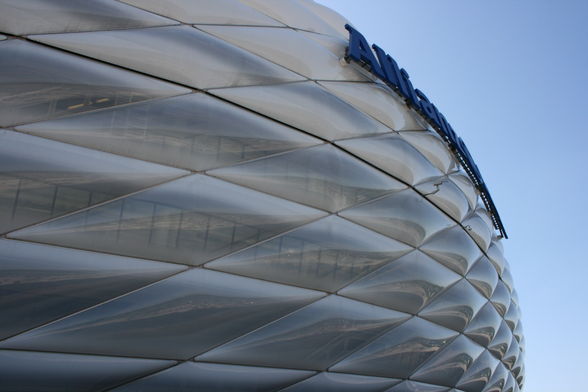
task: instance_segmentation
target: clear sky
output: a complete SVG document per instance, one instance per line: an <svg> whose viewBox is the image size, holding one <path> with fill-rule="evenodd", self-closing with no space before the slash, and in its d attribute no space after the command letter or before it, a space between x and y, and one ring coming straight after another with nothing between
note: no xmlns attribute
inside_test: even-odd
<svg viewBox="0 0 588 392"><path fill-rule="evenodd" d="M588 177L586 169L588 138L587 126L588 102L585 91L588 87L588 0L317 0L348 18L370 43L376 43L409 72L414 86L422 90L447 118L457 133L464 139L488 186L510 238L503 241L521 301L526 342L526 379L524 392L579 392L588 391L588 237Z"/></svg>

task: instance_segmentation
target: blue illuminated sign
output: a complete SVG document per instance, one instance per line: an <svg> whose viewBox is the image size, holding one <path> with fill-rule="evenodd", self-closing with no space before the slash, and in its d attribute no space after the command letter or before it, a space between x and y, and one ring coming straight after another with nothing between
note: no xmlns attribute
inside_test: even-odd
<svg viewBox="0 0 588 392"><path fill-rule="evenodd" d="M443 114L429 100L423 92L413 87L407 71L399 67L395 60L376 45L370 46L361 33L349 25L344 25L349 34L349 43L345 59L349 62L353 61L358 63L384 82L396 92L405 99L406 103L421 114L447 143L479 191L482 199L487 209L491 213L494 225L504 237L508 238L495 206L480 172L464 142L455 132Z"/></svg>

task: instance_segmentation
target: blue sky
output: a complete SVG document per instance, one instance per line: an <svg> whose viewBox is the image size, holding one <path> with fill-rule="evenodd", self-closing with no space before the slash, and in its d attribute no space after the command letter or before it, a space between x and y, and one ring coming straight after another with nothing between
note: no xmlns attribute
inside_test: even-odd
<svg viewBox="0 0 588 392"><path fill-rule="evenodd" d="M588 194L586 162L588 141L586 121L588 102L584 91L588 86L588 0L501 0L483 1L461 0L318 0L348 18L370 43L377 43L410 73L413 84L427 94L465 141L484 177L510 238L504 241L506 256L510 262L521 301L524 328L527 342L525 392L585 391L588 368L588 258L585 250L588 245L588 215L586 208Z"/></svg>

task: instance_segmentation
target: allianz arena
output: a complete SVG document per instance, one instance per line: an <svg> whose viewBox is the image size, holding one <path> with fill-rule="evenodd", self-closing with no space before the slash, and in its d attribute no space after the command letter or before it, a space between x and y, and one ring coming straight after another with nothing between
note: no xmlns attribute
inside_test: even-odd
<svg viewBox="0 0 588 392"><path fill-rule="evenodd" d="M524 379L524 340L517 296L500 240L504 232L492 203L455 152L422 114L364 64L349 60L350 35L344 17L310 0L0 0L0 364L0 391L73 391L498 392L519 392Z"/></svg>

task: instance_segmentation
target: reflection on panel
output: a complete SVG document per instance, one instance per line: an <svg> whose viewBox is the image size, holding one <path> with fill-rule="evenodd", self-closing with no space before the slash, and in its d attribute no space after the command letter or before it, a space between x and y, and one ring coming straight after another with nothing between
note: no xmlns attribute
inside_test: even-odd
<svg viewBox="0 0 588 392"><path fill-rule="evenodd" d="M450 388L439 386L411 381L405 381L392 388L385 391L386 392L448 392Z"/></svg>
<svg viewBox="0 0 588 392"><path fill-rule="evenodd" d="M503 283L508 287L509 292L512 292L514 288L513 278L508 263L507 263L501 275L501 279Z"/></svg>
<svg viewBox="0 0 588 392"><path fill-rule="evenodd" d="M176 22L114 1L104 0L81 1L59 0L30 0L24 1L0 0L0 31L17 35L47 33L60 33L99 30L109 30L148 27L175 24Z"/></svg>
<svg viewBox="0 0 588 392"><path fill-rule="evenodd" d="M164 2L157 0L119 0L129 4L162 15L173 18L185 23L221 24L232 25L251 25L274 26L283 26L283 24L243 4L238 0L168 0Z"/></svg>
<svg viewBox="0 0 588 392"><path fill-rule="evenodd" d="M0 305L0 338L4 338L42 324L129 292L182 270L182 266L147 261L36 244L2 239L0 243Z"/></svg>
<svg viewBox="0 0 588 392"><path fill-rule="evenodd" d="M428 320L452 329L462 332L472 319L487 301L467 280L463 279L442 293L429 305L419 312L419 316Z"/></svg>
<svg viewBox="0 0 588 392"><path fill-rule="evenodd" d="M323 372L317 375L282 390L284 392L380 392L389 387L398 383L400 381L394 379L347 374Z"/></svg>
<svg viewBox="0 0 588 392"><path fill-rule="evenodd" d="M137 257L196 265L253 244L318 218L326 214L319 211L205 176L193 175L82 212L13 233L11 237L39 242L107 252Z"/></svg>
<svg viewBox="0 0 588 392"><path fill-rule="evenodd" d="M498 281L498 274L486 256L482 256L473 266L466 276L469 282L473 285L487 298L491 298Z"/></svg>
<svg viewBox="0 0 588 392"><path fill-rule="evenodd" d="M391 129L372 119L330 93L313 82L303 82L269 86L258 86L212 90L211 93L220 97L268 116L322 138L330 140L390 132Z"/></svg>
<svg viewBox="0 0 588 392"><path fill-rule="evenodd" d="M11 348L129 356L180 359L186 359L277 319L321 297L323 293L302 289L294 288L202 269L192 269L127 295L53 323L17 336L0 343L0 348Z"/></svg>
<svg viewBox="0 0 588 392"><path fill-rule="evenodd" d="M505 385L508 374L508 372L504 366L499 363L495 371L487 385L484 390L484 392L502 392Z"/></svg>
<svg viewBox="0 0 588 392"><path fill-rule="evenodd" d="M321 82L320 84L324 86L335 95L354 106L365 113L380 121L392 129L397 131L404 130L426 129L426 126L421 125L417 120L416 116L408 108L389 88L373 83L333 82Z"/></svg>
<svg viewBox="0 0 588 392"><path fill-rule="evenodd" d="M405 378L409 377L422 363L449 343L458 333L436 325L422 319L415 317L400 326L395 328L374 341L367 346L351 355L331 368L332 371L356 373L375 376Z"/></svg>
<svg viewBox="0 0 588 392"><path fill-rule="evenodd" d="M412 248L340 218L331 216L240 252L208 263L206 267L232 273L327 291L334 291L354 280L375 270L385 263L389 262L408 252Z"/></svg>
<svg viewBox="0 0 588 392"><path fill-rule="evenodd" d="M511 301L510 305L507 312L504 317L505 322L508 324L512 331L513 330L514 330L519 321L520 317L520 312L519 308L517 304Z"/></svg>
<svg viewBox="0 0 588 392"><path fill-rule="evenodd" d="M497 333L490 345L488 346L488 350L497 358L502 360L507 351L510 346L513 336L511 331L507 324L503 320Z"/></svg>
<svg viewBox="0 0 588 392"><path fill-rule="evenodd" d="M352 298L397 310L415 314L432 300L436 296L461 277L419 251L415 251L388 264L377 271L341 290L339 294Z"/></svg>
<svg viewBox="0 0 588 392"><path fill-rule="evenodd" d="M21 40L11 40L0 43L0 113L0 126L7 126L57 117L160 97L177 95L189 92L189 90L99 63L88 60Z"/></svg>
<svg viewBox="0 0 588 392"><path fill-rule="evenodd" d="M420 367L417 372L411 375L411 379L418 381L434 384L443 385L455 385L465 372L481 354L484 349L464 336L460 335L437 355Z"/></svg>
<svg viewBox="0 0 588 392"><path fill-rule="evenodd" d="M9 131L0 130L0 234L5 232L83 208L185 175L185 171L122 157Z"/></svg>
<svg viewBox="0 0 588 392"><path fill-rule="evenodd" d="M463 333L484 347L488 347L495 336L502 323L502 319L494 307L490 302L487 302L472 320Z"/></svg>
<svg viewBox="0 0 588 392"><path fill-rule="evenodd" d="M345 153L332 145L324 145L295 151L247 163L237 166L209 171L211 175L285 198L333 212L374 198L388 192L401 190L406 186Z"/></svg>
<svg viewBox="0 0 588 392"><path fill-rule="evenodd" d="M286 68L310 79L323 80L368 81L367 77L345 62L341 62L339 58L319 44L300 33L289 28L259 27L215 26L197 25L198 28Z"/></svg>
<svg viewBox="0 0 588 392"><path fill-rule="evenodd" d="M339 35L338 29L332 27L322 19L314 14L311 9L304 6L300 1L294 0L267 1L263 0L242 0L240 1L255 8L267 15L293 28L327 34L335 35ZM343 35L347 38L348 34Z"/></svg>
<svg viewBox="0 0 588 392"><path fill-rule="evenodd" d="M446 178L441 177L415 186L415 189L423 195L448 215L460 223L471 210L467 199L463 192L452 182Z"/></svg>
<svg viewBox="0 0 588 392"><path fill-rule="evenodd" d="M477 392L482 391L489 381L494 371L498 365L499 361L495 358L486 350L484 351L467 370L457 383L456 386L466 392Z"/></svg>
<svg viewBox="0 0 588 392"><path fill-rule="evenodd" d="M506 286L500 279L497 284L491 299L492 302L500 314L500 315L504 317L507 311L510 304L510 295Z"/></svg>
<svg viewBox="0 0 588 392"><path fill-rule="evenodd" d="M394 326L408 319L409 315L389 310L336 296L329 296L271 324L227 344L202 355L196 359L205 361L318 370L323 370L340 359L350 354Z"/></svg>
<svg viewBox="0 0 588 392"><path fill-rule="evenodd" d="M336 142L339 146L399 179L411 185L412 185L438 177L443 174L409 144L396 134L388 134L388 135L363 139L353 139Z"/></svg>
<svg viewBox="0 0 588 392"><path fill-rule="evenodd" d="M407 243L416 247L440 231L456 225L437 208L411 189L400 192L397 192L369 203L342 211L339 215L390 237Z"/></svg>
<svg viewBox="0 0 588 392"><path fill-rule="evenodd" d="M489 248L487 252L486 252L490 261L491 261L499 275L501 275L507 263L506 259L504 258L503 253L500 242L493 241Z"/></svg>
<svg viewBox="0 0 588 392"><path fill-rule="evenodd" d="M462 275L465 275L482 254L474 242L459 225L437 234L419 248L425 253Z"/></svg>
<svg viewBox="0 0 588 392"><path fill-rule="evenodd" d="M507 367L510 371L512 369L517 359L520 354L520 350L519 345L515 337L513 336L510 343L508 351L505 354L502 360L502 361Z"/></svg>
<svg viewBox="0 0 588 392"><path fill-rule="evenodd" d="M164 391L185 392L201 391L212 392L268 392L275 391L312 375L314 372L285 369L278 369L243 366L225 365L187 362L155 374L135 381L113 390L117 392L160 392Z"/></svg>
<svg viewBox="0 0 588 392"><path fill-rule="evenodd" d="M493 228L492 224L486 223L479 212L476 212L462 222L462 226L466 229L467 232L483 251L487 251L490 245L492 236Z"/></svg>
<svg viewBox="0 0 588 392"><path fill-rule="evenodd" d="M111 388L119 384L172 365L173 361L139 359L131 358L92 356L34 352L0 350L0 391L11 392L16 391L29 392L62 391L91 392Z"/></svg>
<svg viewBox="0 0 588 392"><path fill-rule="evenodd" d="M198 88L225 87L259 84L269 84L304 79L297 75L248 52L189 26L78 33L41 35L30 37L41 42L88 56ZM149 58L149 63L143 60Z"/></svg>
<svg viewBox="0 0 588 392"><path fill-rule="evenodd" d="M460 171L455 173L448 175L448 179L460 189L465 196L468 201L471 210L476 209L478 196L477 191L472 182L466 173Z"/></svg>
<svg viewBox="0 0 588 392"><path fill-rule="evenodd" d="M229 165L289 150L318 144L320 141L274 122L203 94L192 94L182 96L113 108L86 114L17 127L20 131L131 157L194 170L202 170Z"/></svg>
<svg viewBox="0 0 588 392"><path fill-rule="evenodd" d="M440 170L444 173L448 173L453 171L457 168L457 164L446 144L442 141L440 137L431 132L402 132L401 136L414 147L418 150L432 163Z"/></svg>

